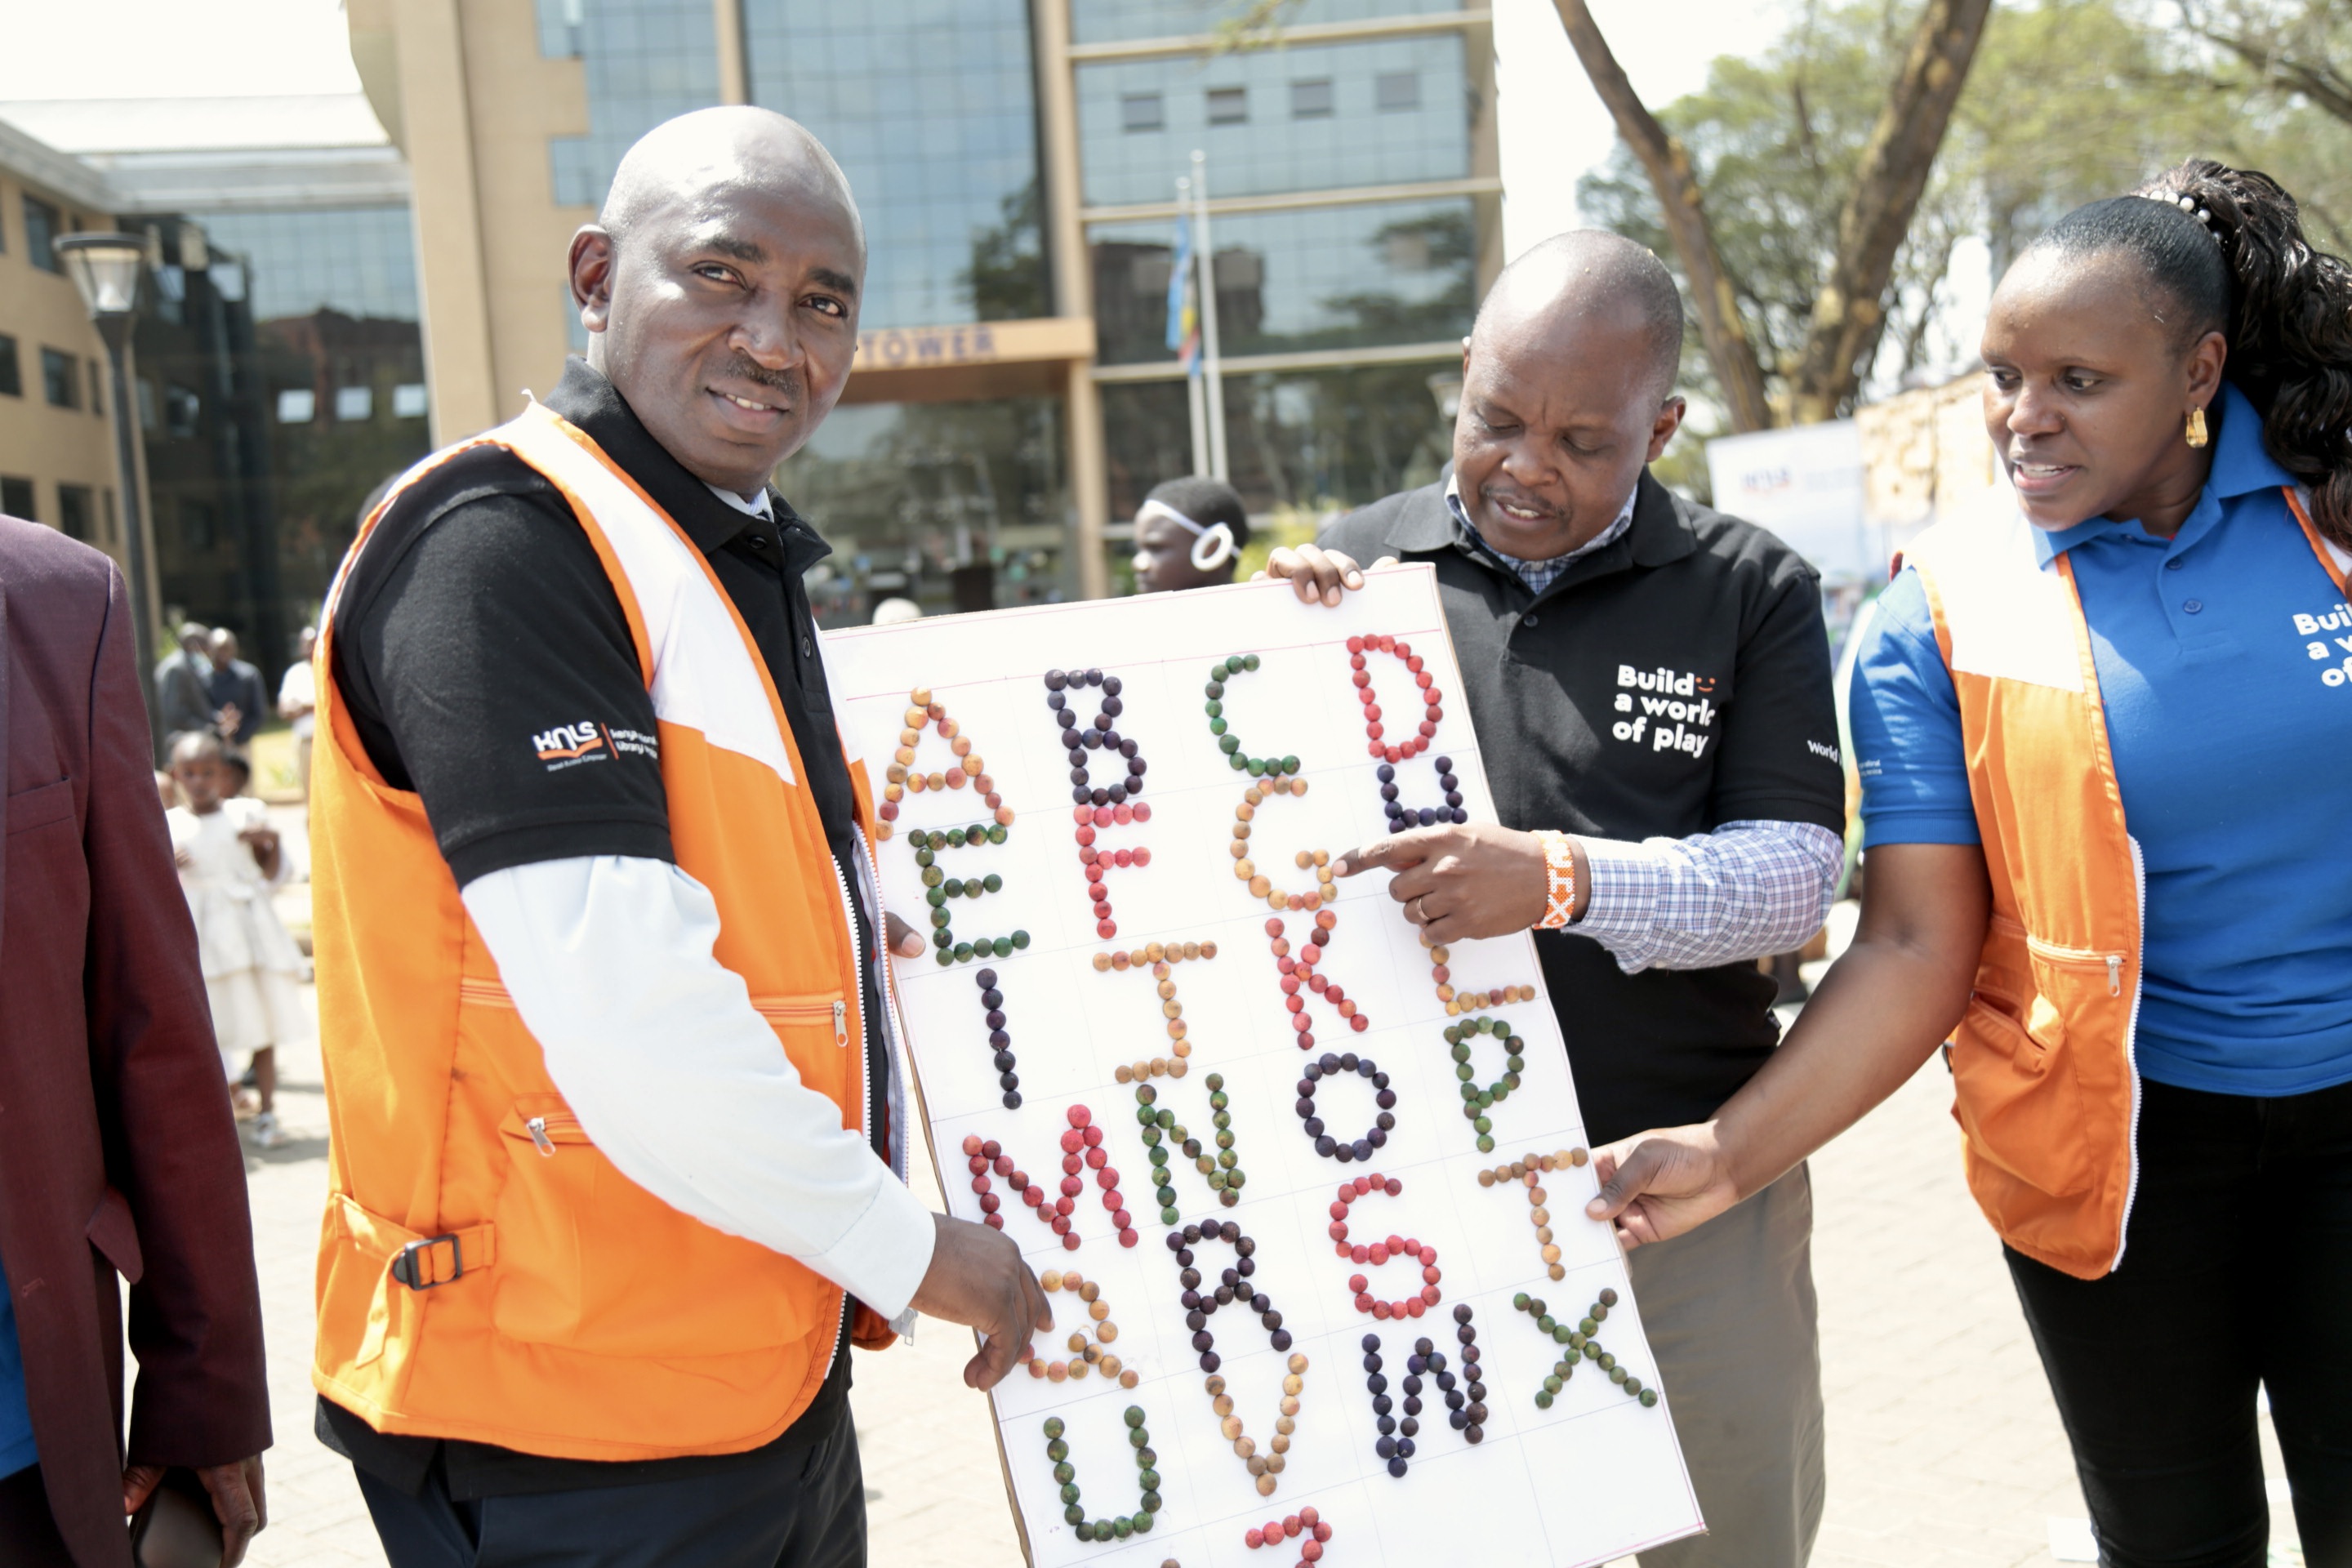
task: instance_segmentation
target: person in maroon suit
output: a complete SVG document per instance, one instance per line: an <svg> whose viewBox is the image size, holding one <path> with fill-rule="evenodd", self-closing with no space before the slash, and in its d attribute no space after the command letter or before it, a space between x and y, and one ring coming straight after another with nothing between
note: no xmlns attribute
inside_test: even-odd
<svg viewBox="0 0 2352 1568"><path fill-rule="evenodd" d="M125 1522L170 1466L195 1469L224 1527L226 1568L265 1521L260 1453L270 1443L258 1300L243 1165L214 1040L191 919L179 889L155 784L128 595L108 557L34 523L0 516L0 1563L121 1568L131 1562ZM129 1342L140 1367L126 1446L119 1275L130 1284Z"/></svg>

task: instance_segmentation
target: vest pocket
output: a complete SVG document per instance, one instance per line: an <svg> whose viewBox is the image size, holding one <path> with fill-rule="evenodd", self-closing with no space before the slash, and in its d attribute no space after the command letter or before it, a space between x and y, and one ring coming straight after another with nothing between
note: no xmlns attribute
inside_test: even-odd
<svg viewBox="0 0 2352 1568"><path fill-rule="evenodd" d="M804 1338L818 1294L798 1265L745 1238L730 1236L682 1214L625 1177L594 1144L559 1094L519 1096L499 1124L507 1170L495 1211L500 1243L491 1317L498 1332L516 1340L614 1357L686 1359L781 1349Z"/></svg>
<svg viewBox="0 0 2352 1568"><path fill-rule="evenodd" d="M1954 1035L1951 1065L1956 1086L1956 1113L1977 1155L2029 1185L2053 1196L2074 1196L2089 1189L2094 1173L2083 1132L2083 1097L2064 1054L2036 1039L2017 1018L1981 997L1974 997ZM2047 1005L2036 997L2033 1010L2039 1014Z"/></svg>

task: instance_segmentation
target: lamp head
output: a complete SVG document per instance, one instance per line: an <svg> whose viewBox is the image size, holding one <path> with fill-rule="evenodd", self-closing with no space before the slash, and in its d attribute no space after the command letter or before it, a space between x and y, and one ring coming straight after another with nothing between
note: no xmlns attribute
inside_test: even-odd
<svg viewBox="0 0 2352 1568"><path fill-rule="evenodd" d="M93 320L127 317L135 311L140 274L145 258L146 243L138 237L119 233L91 233L61 237L53 241L53 248L72 278Z"/></svg>

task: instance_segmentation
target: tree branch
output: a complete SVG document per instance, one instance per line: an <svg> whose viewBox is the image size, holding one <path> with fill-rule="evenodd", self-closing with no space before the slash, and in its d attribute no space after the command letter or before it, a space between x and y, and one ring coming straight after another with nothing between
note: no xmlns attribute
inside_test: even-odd
<svg viewBox="0 0 2352 1568"><path fill-rule="evenodd" d="M1864 354L1875 345L1885 322L1884 300L1895 262L1925 188L1983 32L1991 0L1927 0L1904 65L1863 152L1853 191L1841 215L1836 258L1815 298L1810 331L1791 386L1791 418L1800 424L1833 418L1859 389ZM1564 13L1571 0L1557 0Z"/></svg>
<svg viewBox="0 0 2352 1568"><path fill-rule="evenodd" d="M1583 0L1554 0L1555 7L1591 81L1648 175L1692 293L1706 351L1723 389L1732 429L1742 432L1764 429L1772 424L1761 367L1739 313L1737 298L1703 208L1702 193L1686 151L1642 103Z"/></svg>

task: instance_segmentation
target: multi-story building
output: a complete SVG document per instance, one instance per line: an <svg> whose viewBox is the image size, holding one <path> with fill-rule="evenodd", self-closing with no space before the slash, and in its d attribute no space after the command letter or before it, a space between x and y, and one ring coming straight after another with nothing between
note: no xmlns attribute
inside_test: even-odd
<svg viewBox="0 0 2352 1568"><path fill-rule="evenodd" d="M1231 473L1254 510L1357 502L1434 474L1445 450L1439 397L1480 291L1502 261L1489 13L1445 0L1297 0L1274 7L1273 36L1240 29L1233 0L348 0L353 62L411 174L435 431L446 440L496 424L583 344L563 271L569 235L595 214L622 152L661 120L710 103L755 103L793 115L823 139L846 171L866 222L870 256L857 364L840 409L781 477L786 491L841 547L811 584L829 620L860 620L885 594L965 608L1110 589L1121 527L1151 484L1192 468L1185 387L1163 333L1180 176L1205 153Z"/></svg>
<svg viewBox="0 0 2352 1568"><path fill-rule="evenodd" d="M49 524L100 548L121 549L115 447L109 414L112 391L104 375L105 351L77 289L50 247L53 239L73 232L110 227L113 193L95 171L0 121L0 511Z"/></svg>
<svg viewBox="0 0 2352 1568"><path fill-rule="evenodd" d="M290 654L293 631L317 608L369 493L431 448L406 170L362 97L352 94L268 99L0 103L0 223L24 222L0 262L0 332L18 339L14 356L0 353L0 395L19 360L27 418L0 417L0 502L121 553L109 404L98 398L103 353L70 280L49 271L47 233L118 227L147 238L149 251L131 353L159 620L184 615L237 631L247 656L273 679ZM10 325L37 307L38 324Z"/></svg>

